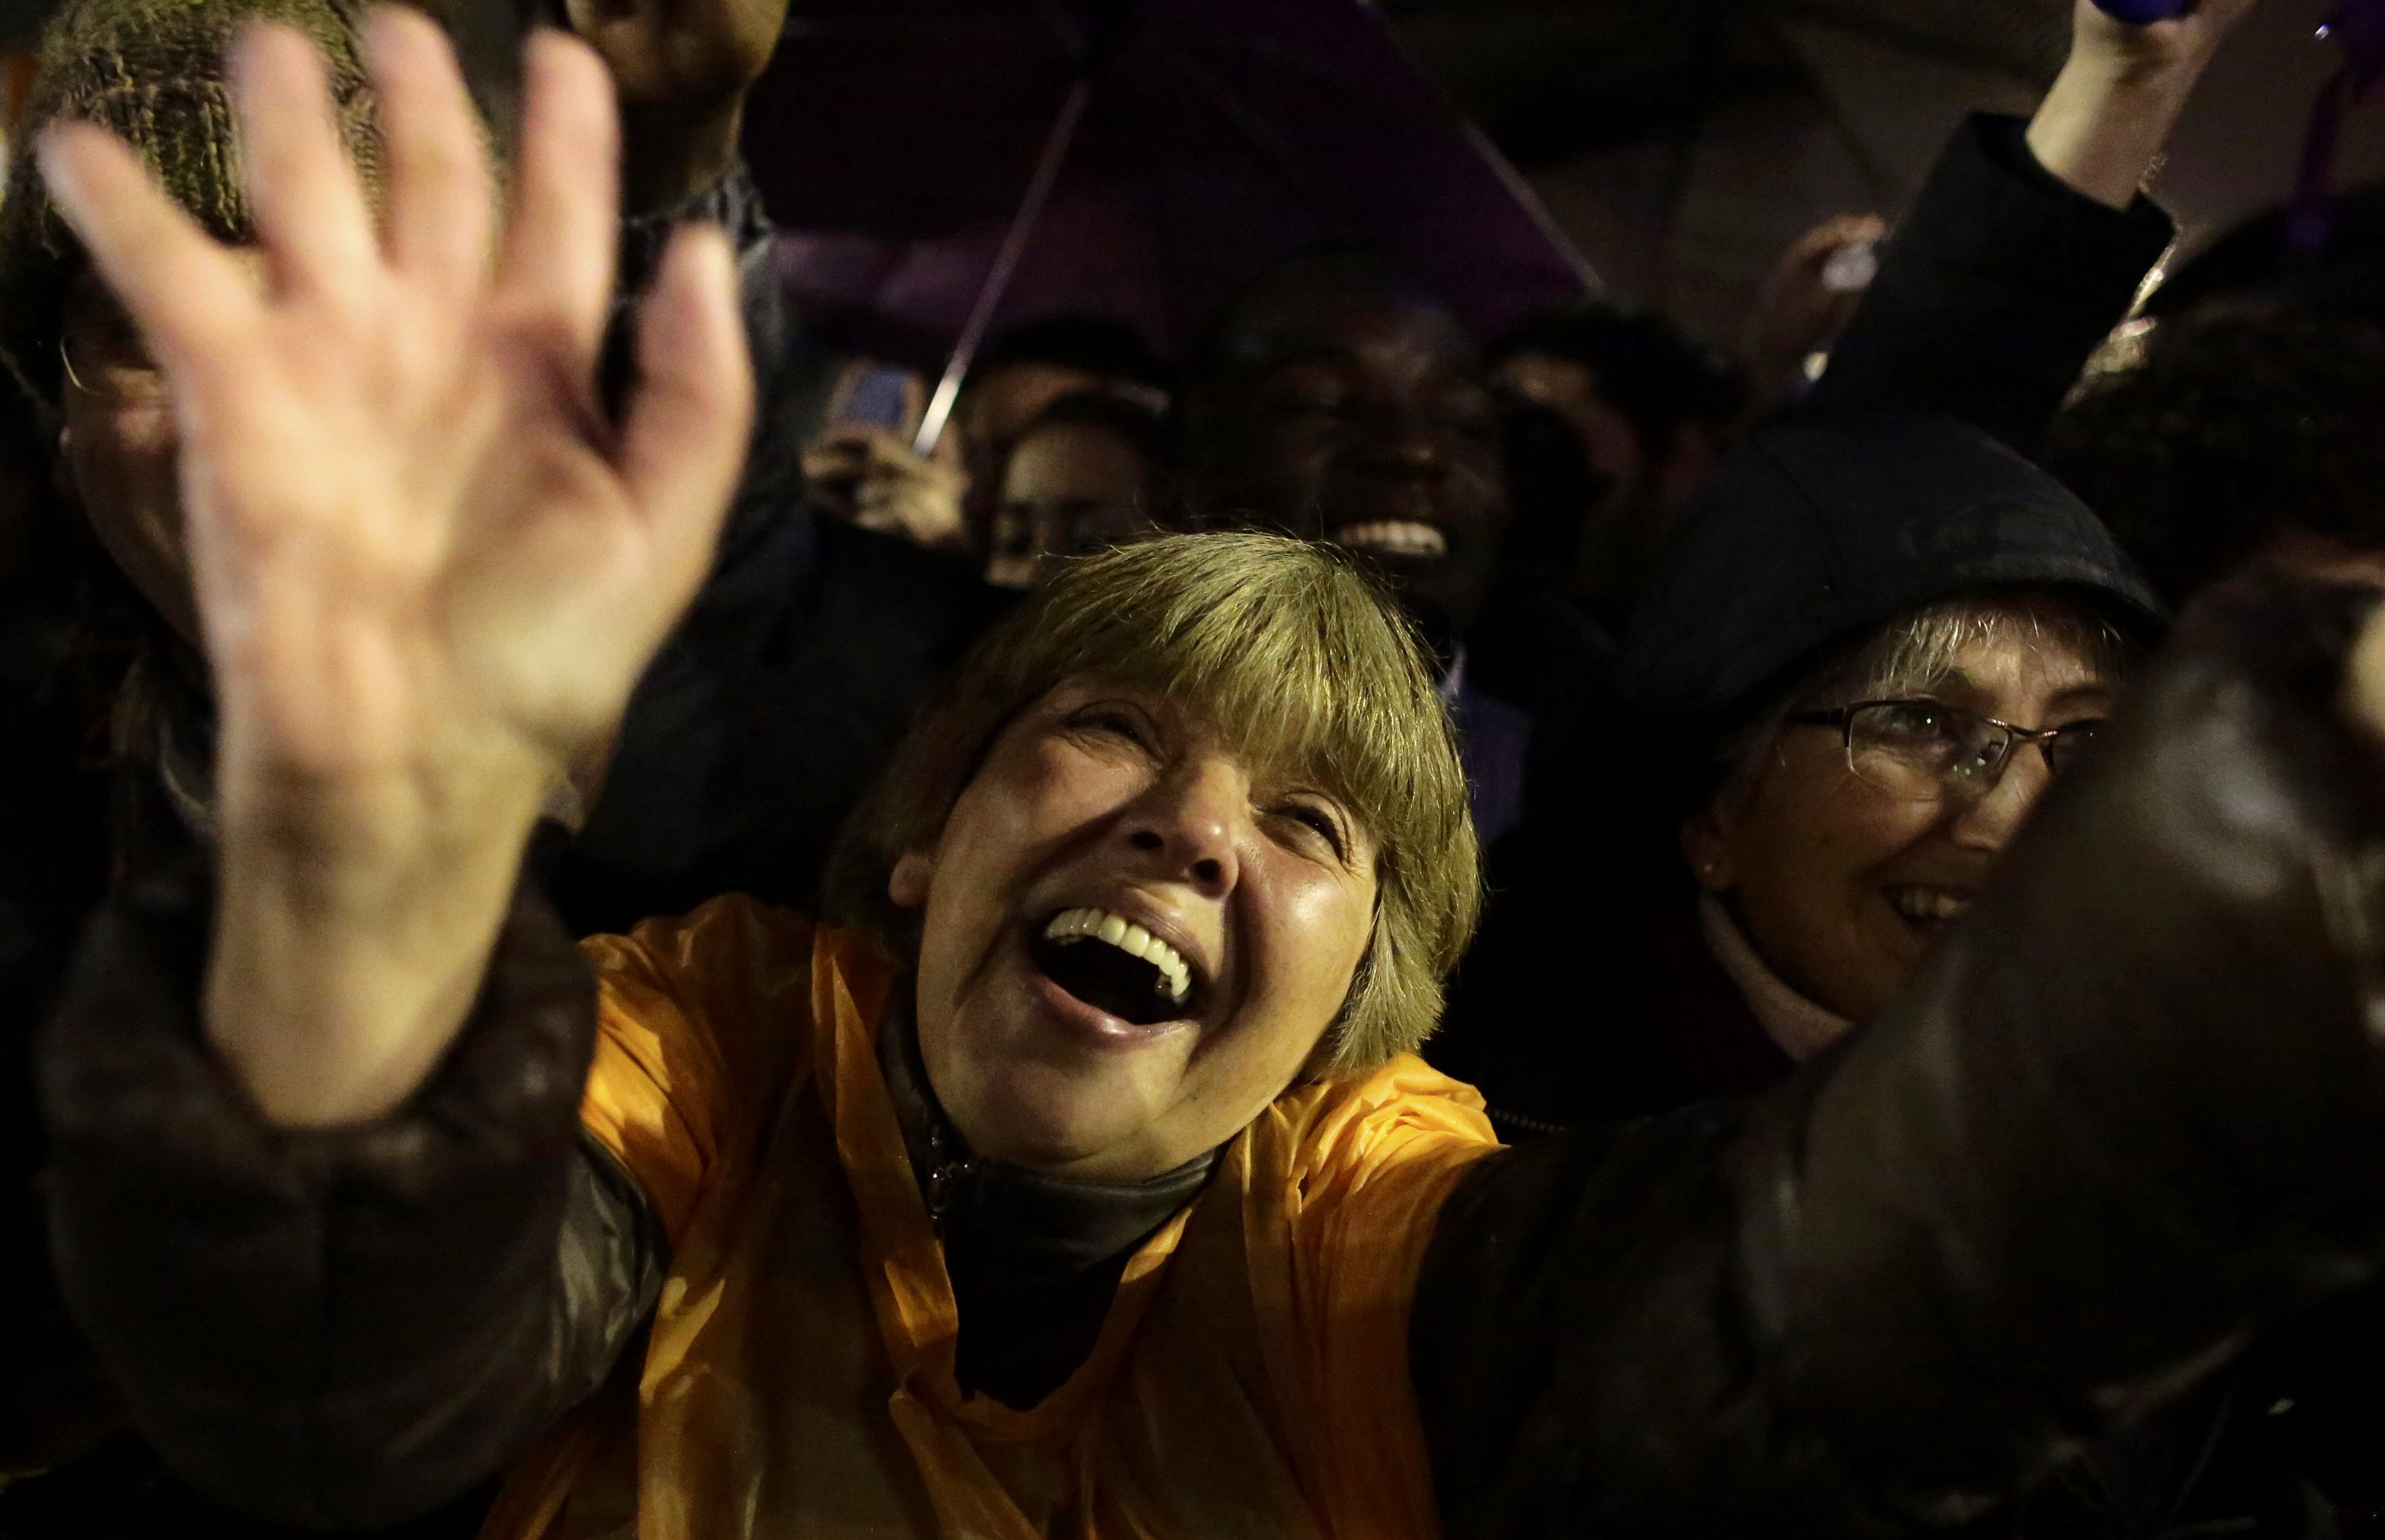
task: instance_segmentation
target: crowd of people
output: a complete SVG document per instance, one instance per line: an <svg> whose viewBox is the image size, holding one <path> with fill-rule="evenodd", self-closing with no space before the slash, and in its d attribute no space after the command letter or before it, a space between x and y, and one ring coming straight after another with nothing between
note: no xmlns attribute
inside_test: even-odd
<svg viewBox="0 0 2385 1540"><path fill-rule="evenodd" d="M69 0L47 29L0 241L0 778L20 815L0 867L0 1536L761 1540L771 1536L2350 1535L2385 1533L2385 319L2343 284L2278 270L2131 322L2176 230L2143 188L2202 70L2255 0L2135 26L2079 0L2071 58L2035 117L1967 121L1896 229L1840 220L1792 252L1736 357L1637 307L1586 296L1484 339L1380 246L1303 250L1248 285L1178 358L1108 316L1040 316L989 342L931 450L916 374L820 352L790 310L735 131L784 6L633 7L534 32L499 136L432 19L332 0Z"/></svg>

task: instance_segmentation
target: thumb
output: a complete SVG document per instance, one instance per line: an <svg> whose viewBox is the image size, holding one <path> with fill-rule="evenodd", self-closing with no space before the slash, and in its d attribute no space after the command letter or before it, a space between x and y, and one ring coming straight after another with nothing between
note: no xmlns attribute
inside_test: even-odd
<svg viewBox="0 0 2385 1540"><path fill-rule="evenodd" d="M739 308L735 265L727 235L713 226L689 226L674 234L654 285L639 310L637 344L640 382L628 407L619 453L619 470L633 505L650 524L662 581L692 589L705 569L742 470L754 413L754 380Z"/></svg>

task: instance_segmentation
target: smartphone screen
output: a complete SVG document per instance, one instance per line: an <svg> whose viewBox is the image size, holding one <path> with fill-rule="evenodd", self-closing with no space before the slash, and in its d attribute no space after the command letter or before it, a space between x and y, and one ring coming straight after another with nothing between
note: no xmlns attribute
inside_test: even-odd
<svg viewBox="0 0 2385 1540"><path fill-rule="evenodd" d="M844 379L832 417L837 423L873 427L899 433L912 432L921 392L920 381L912 371L895 367L867 364L855 367Z"/></svg>

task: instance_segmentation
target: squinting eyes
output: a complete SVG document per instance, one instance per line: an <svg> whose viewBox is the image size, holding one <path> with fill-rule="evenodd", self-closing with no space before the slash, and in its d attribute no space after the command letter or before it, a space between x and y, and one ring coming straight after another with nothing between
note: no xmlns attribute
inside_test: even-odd
<svg viewBox="0 0 2385 1540"><path fill-rule="evenodd" d="M1156 731L1134 715L1114 707L1093 707L1074 713L1067 720L1066 730L1076 734L1094 734L1124 743L1156 759L1162 754ZM1261 818L1291 822L1324 843L1338 862L1346 864L1350 858L1350 845L1342 825L1333 811L1307 803L1280 803L1259 808Z"/></svg>
<svg viewBox="0 0 2385 1540"><path fill-rule="evenodd" d="M1308 829L1326 843L1338 859L1347 860L1346 844L1338 826L1330 815L1315 808L1294 806L1280 809L1281 816Z"/></svg>

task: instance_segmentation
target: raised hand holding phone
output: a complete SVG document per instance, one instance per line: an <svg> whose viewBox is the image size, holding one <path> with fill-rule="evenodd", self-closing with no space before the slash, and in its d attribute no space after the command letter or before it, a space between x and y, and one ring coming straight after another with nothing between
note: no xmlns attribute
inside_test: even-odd
<svg viewBox="0 0 2385 1540"><path fill-rule="evenodd" d="M2029 144L2042 164L2074 189L2118 209L2133 202L2217 47L2260 0L2075 0L2073 51L2029 129Z"/></svg>
<svg viewBox="0 0 2385 1540"><path fill-rule="evenodd" d="M379 221L334 133L321 60L298 32L259 25L242 38L233 69L258 261L215 243L165 195L125 144L87 125L54 130L39 151L56 200L168 372L181 440L183 496L197 598L219 700L221 896L207 1000L208 1033L269 1119L313 1126L374 1117L402 1101L436 1062L463 1019L513 889L521 846L547 785L616 719L640 672L700 582L745 448L752 392L729 248L718 231L681 232L640 317L640 384L618 432L604 419L594 385L617 243L616 120L611 81L585 44L550 31L529 44L520 144L503 230L481 133L444 38L421 14L388 7L366 21L367 55L381 113L386 195Z"/></svg>

